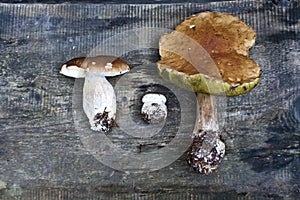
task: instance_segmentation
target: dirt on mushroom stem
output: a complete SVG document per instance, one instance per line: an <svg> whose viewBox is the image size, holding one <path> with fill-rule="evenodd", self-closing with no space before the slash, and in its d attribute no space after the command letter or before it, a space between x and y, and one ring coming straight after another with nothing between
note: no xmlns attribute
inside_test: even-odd
<svg viewBox="0 0 300 200"><path fill-rule="evenodd" d="M194 169L195 172L207 175L208 174L212 173L213 171L217 169L225 154L225 144L218 132L214 131L207 131L199 130L199 135L195 135L194 138L193 145L191 145L186 155L186 160L190 166Z"/></svg>
<svg viewBox="0 0 300 200"><path fill-rule="evenodd" d="M106 111L106 107L107 108L106 106L104 110L102 113L97 113L94 118L94 124L96 128L99 124L100 126L102 131L105 132L109 130L114 126L115 120L113 118L109 118L109 112Z"/></svg>

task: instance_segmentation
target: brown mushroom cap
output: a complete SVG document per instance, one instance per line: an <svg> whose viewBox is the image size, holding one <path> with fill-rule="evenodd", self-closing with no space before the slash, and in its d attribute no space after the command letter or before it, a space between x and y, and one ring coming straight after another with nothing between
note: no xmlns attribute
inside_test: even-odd
<svg viewBox="0 0 300 200"><path fill-rule="evenodd" d="M232 15L224 13L216 12L204 12L197 15L192 16L184 21L180 25L176 27L176 31L181 32L187 35L195 40L199 43L210 53L218 53L236 51L238 54L247 55L250 48L254 45L255 41L256 35L255 31L249 26L245 24L242 20Z"/></svg>
<svg viewBox="0 0 300 200"><path fill-rule="evenodd" d="M212 94L219 94L224 92L229 96L233 96L246 93L258 84L261 74L261 69L253 60L248 57L250 48L254 45L256 35L254 30L240 19L229 14L216 12L204 12L190 17L176 27L175 31L169 34L163 35L160 40L160 51L161 59L158 63L159 70L162 77L172 82L181 86L185 84L191 85L195 92L200 92ZM194 52L195 46L191 48L192 43L187 43L186 39L180 37L178 33L190 38L203 48L203 52L200 50ZM197 57L197 63L190 62ZM187 52L189 53L181 56L182 52ZM190 53L187 49L191 49Z"/></svg>
<svg viewBox="0 0 300 200"><path fill-rule="evenodd" d="M84 77L86 72L93 72L98 73L102 76L109 76L107 77L114 76L124 74L130 70L129 65L124 61L119 58L112 56L97 56L93 57L80 57L72 59L68 61L63 65L61 70L60 73L65 74L63 75L70 76L76 78L82 78Z"/></svg>

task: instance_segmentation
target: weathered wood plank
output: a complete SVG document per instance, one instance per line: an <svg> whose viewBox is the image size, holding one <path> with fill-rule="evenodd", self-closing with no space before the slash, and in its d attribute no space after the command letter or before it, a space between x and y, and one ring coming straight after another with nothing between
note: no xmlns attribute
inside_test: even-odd
<svg viewBox="0 0 300 200"><path fill-rule="evenodd" d="M299 82L299 56L300 52L299 35L299 2L293 1L287 6L277 6L268 1L231 2L184 4L151 4L147 5L105 4L30 4L26 5L0 4L0 102L0 198L7 199L22 196L26 199L45 199L60 195L62 199L88 199L104 197L132 199L146 197L159 199L178 198L204 198L209 199L226 197L243 199L260 198L291 198L299 196L300 165L299 160ZM74 107L74 88L79 82L59 74L60 65L72 57L90 54L101 42L127 30L149 26L172 29L187 16L205 10L222 11L234 14L242 18L257 31L257 44L251 51L251 57L262 66L263 76L259 85L247 95L226 99L226 106L221 107L219 115L223 116L224 127L230 134L224 136L227 146L226 156L217 172L208 176L194 174L186 164L183 156L170 165L157 171L140 174L130 174L115 170L99 162L84 144L76 126L74 111L81 109ZM142 70L133 76L127 76L135 80L127 88L133 88L134 98L129 100L130 109L123 112L129 112L134 120L143 125L139 116L140 98L147 91L158 91L167 95L169 100L170 115L161 135L153 138L137 139L114 132L108 137L127 152L141 152L148 153L164 148L175 137L181 120L178 116L180 109L172 91L159 85L151 85L148 72ZM141 50L131 52L122 56L132 67L133 71L153 63L159 59L157 49ZM122 78L112 78L111 82L116 86Z"/></svg>

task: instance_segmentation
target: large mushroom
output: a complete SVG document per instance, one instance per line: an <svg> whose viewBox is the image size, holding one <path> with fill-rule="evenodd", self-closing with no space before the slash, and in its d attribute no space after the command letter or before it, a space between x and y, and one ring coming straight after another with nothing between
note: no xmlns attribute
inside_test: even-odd
<svg viewBox="0 0 300 200"><path fill-rule="evenodd" d="M98 56L94 57L80 57L72 59L66 62L61 68L60 73L70 77L79 78L85 78L83 89L83 109L89 120L90 125L92 130L106 132L110 130L114 124L116 113L116 96L112 85L107 81L105 77L110 77L120 75L125 73L130 70L128 64L124 61L119 58L112 56Z"/></svg>
<svg viewBox="0 0 300 200"><path fill-rule="evenodd" d="M159 45L161 60L157 62L160 75L166 80L184 88L191 88L197 94L198 108L198 120L194 132L194 141L187 154L187 161L197 172L206 174L211 172L217 168L225 154L225 145L220 136L220 132L217 119L216 100L214 95L221 95L234 96L246 93L257 85L261 76L261 69L253 60L249 58L249 50L255 43L256 34L254 30L237 17L228 14L217 12L203 12L188 18L179 25L176 28L172 33L163 35L160 40Z"/></svg>

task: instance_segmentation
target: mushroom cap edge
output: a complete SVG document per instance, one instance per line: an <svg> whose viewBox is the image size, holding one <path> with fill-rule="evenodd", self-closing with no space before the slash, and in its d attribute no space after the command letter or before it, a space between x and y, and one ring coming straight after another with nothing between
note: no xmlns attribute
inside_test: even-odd
<svg viewBox="0 0 300 200"><path fill-rule="evenodd" d="M258 77L251 81L252 82L243 83L237 86L233 86L226 82L222 80L209 77L201 73L193 75L188 75L184 73L174 70L174 69L162 67L162 65L158 63L158 68L160 76L165 80L172 83L181 88L192 91L198 93L217 95L236 96L247 93L255 87L259 83L261 76Z"/></svg>

